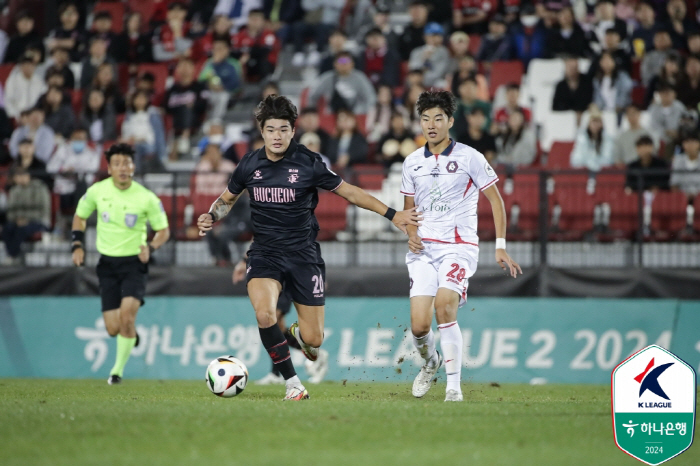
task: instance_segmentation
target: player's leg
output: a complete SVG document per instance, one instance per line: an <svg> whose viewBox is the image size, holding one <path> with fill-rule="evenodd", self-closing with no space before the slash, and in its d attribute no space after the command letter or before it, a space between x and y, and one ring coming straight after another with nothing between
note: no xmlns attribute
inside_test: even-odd
<svg viewBox="0 0 700 466"><path fill-rule="evenodd" d="M291 306L291 300L283 288L280 294L277 303L276 316L277 314L277 325L283 333L290 347L296 347L299 349L295 339L288 335L288 328L286 327L285 316L290 310ZM275 364L271 360L272 367L271 372L256 382L259 385L280 384L284 384L284 379Z"/></svg>
<svg viewBox="0 0 700 466"><path fill-rule="evenodd" d="M99 282L102 313L106 331L112 337L118 337L121 326L120 308L121 304L121 281L113 264L105 258L101 257L98 263L96 270ZM110 371L108 379L108 384L113 385L121 382L121 376L113 376Z"/></svg>
<svg viewBox="0 0 700 466"><path fill-rule="evenodd" d="M308 381L315 384L320 383L325 377L329 368L329 355L327 351L321 348L324 338L324 324L325 306L310 306L294 302L295 307L298 315L298 323L291 326L290 331L300 345L307 358L305 367L310 376Z"/></svg>
<svg viewBox="0 0 700 466"><path fill-rule="evenodd" d="M119 317L119 332L117 336L117 347L115 363L110 372L110 380L117 376L120 381L123 376L124 369L129 359L132 350L136 342L136 333L135 322L137 314L141 304L141 299L134 297L129 296L122 298L118 313Z"/></svg>

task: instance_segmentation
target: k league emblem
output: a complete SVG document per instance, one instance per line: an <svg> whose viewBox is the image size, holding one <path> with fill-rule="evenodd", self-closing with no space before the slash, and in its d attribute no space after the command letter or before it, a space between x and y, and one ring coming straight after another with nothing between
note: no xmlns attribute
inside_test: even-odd
<svg viewBox="0 0 700 466"><path fill-rule="evenodd" d="M458 167L458 166L457 162L453 161L450 161L447 165L447 171L450 173L454 173L457 171Z"/></svg>
<svg viewBox="0 0 700 466"><path fill-rule="evenodd" d="M139 214L125 214L125 223L127 227L132 228L134 227L137 221L138 215Z"/></svg>
<svg viewBox="0 0 700 466"><path fill-rule="evenodd" d="M107 212L102 212L101 214L101 218L104 223L108 223L110 219L110 214Z"/></svg>

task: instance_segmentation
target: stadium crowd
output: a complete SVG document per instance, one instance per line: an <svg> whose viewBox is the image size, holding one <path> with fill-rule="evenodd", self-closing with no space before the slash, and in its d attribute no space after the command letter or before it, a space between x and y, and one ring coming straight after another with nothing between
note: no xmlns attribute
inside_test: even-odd
<svg viewBox="0 0 700 466"><path fill-rule="evenodd" d="M624 190L684 192L689 208L700 190L699 130L700 78L700 3L692 0L592 0L532 1L510 0L395 1L387 0L306 0L90 1L45 2L45 12L27 8L32 1L12 0L0 36L0 155L3 237L10 260L19 256L21 242L51 228L60 229L60 218L69 218L84 190L106 166L101 150L116 140L135 145L137 173L168 171L172 161L193 159L196 164L191 190L214 198L226 186L226 178L246 151L262 145L248 115L247 139L232 140L227 129L233 110L251 110L261 96L278 92L290 73L311 69L317 77L301 93L297 138L342 172L379 167L388 171L424 143L414 106L420 92L431 87L450 89L459 100L452 137L481 151L496 169L506 174L505 193L513 192L512 175L536 168L580 168L590 175L611 168L630 170ZM560 82L552 82L543 111L530 107L535 96L526 88L542 59L558 63L563 71ZM541 145L541 134L558 132L556 124L536 113L574 112L576 131L567 144ZM212 254L224 264L232 259L226 243L250 228L239 222L210 242Z"/></svg>

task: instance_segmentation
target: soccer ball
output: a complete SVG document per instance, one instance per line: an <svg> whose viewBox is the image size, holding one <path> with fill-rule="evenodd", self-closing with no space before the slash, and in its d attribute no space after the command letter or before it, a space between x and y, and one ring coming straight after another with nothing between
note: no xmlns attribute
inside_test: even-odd
<svg viewBox="0 0 700 466"><path fill-rule="evenodd" d="M247 384L248 378L248 371L246 366L238 359L232 356L220 356L212 361L207 368L205 376L206 385L214 395L227 398L233 397L243 392Z"/></svg>

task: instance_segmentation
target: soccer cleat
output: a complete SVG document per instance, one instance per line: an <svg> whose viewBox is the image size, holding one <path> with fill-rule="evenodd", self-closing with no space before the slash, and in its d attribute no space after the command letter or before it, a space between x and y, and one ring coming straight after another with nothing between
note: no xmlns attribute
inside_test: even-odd
<svg viewBox="0 0 700 466"><path fill-rule="evenodd" d="M108 381L107 381L109 385L116 385L121 384L122 381L122 377L118 376L120 375L113 374L109 376Z"/></svg>
<svg viewBox="0 0 700 466"><path fill-rule="evenodd" d="M323 349L319 349L318 354L318 359L314 362L308 360L304 362L306 370L309 375L309 382L313 384L317 384L323 381L329 369L329 352Z"/></svg>
<svg viewBox="0 0 700 466"><path fill-rule="evenodd" d="M315 348L311 346L304 343L300 336L299 327L298 323L295 322L289 329L290 332L300 345L302 351L308 360L312 361L316 361L318 357L319 353L319 348Z"/></svg>
<svg viewBox="0 0 700 466"><path fill-rule="evenodd" d="M265 376L254 383L257 385L264 385L283 384L286 382L281 374L275 374L271 372Z"/></svg>
<svg viewBox="0 0 700 466"><path fill-rule="evenodd" d="M448 402L459 402L463 401L463 396L461 392L456 390L447 390L445 400L443 401Z"/></svg>
<svg viewBox="0 0 700 466"><path fill-rule="evenodd" d="M432 385L432 380L443 364L443 358L439 351L436 350L438 358L438 362L434 367L430 367L428 362L425 363L416 377L413 384L412 391L413 396L417 398L423 397L430 389Z"/></svg>
<svg viewBox="0 0 700 466"><path fill-rule="evenodd" d="M295 401L305 400L310 398L307 390L303 386L299 385L300 386L293 386L287 387L286 391L286 395L284 401L290 400Z"/></svg>
<svg viewBox="0 0 700 466"><path fill-rule="evenodd" d="M137 331L135 336L136 340L134 346L134 347L138 347L140 343L140 337L138 333Z"/></svg>

